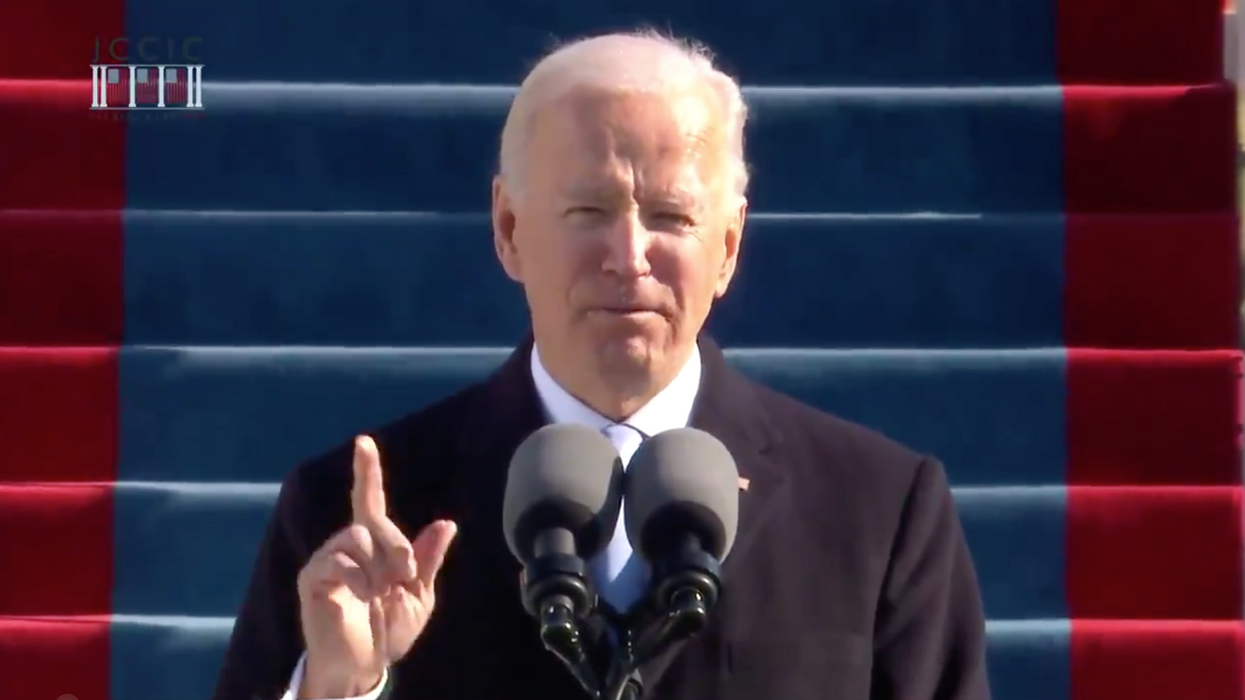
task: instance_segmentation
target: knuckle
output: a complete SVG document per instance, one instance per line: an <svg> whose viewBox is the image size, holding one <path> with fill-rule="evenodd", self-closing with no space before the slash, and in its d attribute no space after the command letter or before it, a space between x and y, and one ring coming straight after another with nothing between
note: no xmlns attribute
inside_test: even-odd
<svg viewBox="0 0 1245 700"><path fill-rule="evenodd" d="M344 550L350 552L358 557L367 558L374 556L376 541L374 535L366 526L357 523L349 526L343 530L338 539L338 544L334 549L338 551Z"/></svg>
<svg viewBox="0 0 1245 700"><path fill-rule="evenodd" d="M404 558L409 556L413 553L413 549L410 543L400 536L398 537L389 537L385 538L384 546L390 555Z"/></svg>
<svg viewBox="0 0 1245 700"><path fill-rule="evenodd" d="M408 553L413 551L411 542L406 538L398 527L390 521L385 523L378 530L378 538L388 550L400 553Z"/></svg>
<svg viewBox="0 0 1245 700"><path fill-rule="evenodd" d="M369 529L364 525L357 523L353 523L343 530L343 535L345 540L360 547L368 547L372 542L372 535Z"/></svg>
<svg viewBox="0 0 1245 700"><path fill-rule="evenodd" d="M350 555L344 552L334 552L330 557L328 562L330 570L335 573L340 573L348 570L360 568L360 564L353 559Z"/></svg>
<svg viewBox="0 0 1245 700"><path fill-rule="evenodd" d="M324 561L325 557L321 554L317 553L301 568L297 577L297 586L301 594L305 596L322 580L325 578L325 570Z"/></svg>
<svg viewBox="0 0 1245 700"><path fill-rule="evenodd" d="M304 593L312 581L312 575L310 571L310 564L308 564L299 571L297 578L297 588Z"/></svg>

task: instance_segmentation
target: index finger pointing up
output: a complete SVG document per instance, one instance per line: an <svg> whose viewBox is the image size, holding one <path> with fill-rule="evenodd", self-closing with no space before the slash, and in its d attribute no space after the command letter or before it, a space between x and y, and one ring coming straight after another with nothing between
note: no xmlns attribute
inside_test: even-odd
<svg viewBox="0 0 1245 700"><path fill-rule="evenodd" d="M378 522L386 518L386 505L379 451L373 439L367 436L360 436L355 439L353 459L353 480L351 496L353 522L358 523Z"/></svg>

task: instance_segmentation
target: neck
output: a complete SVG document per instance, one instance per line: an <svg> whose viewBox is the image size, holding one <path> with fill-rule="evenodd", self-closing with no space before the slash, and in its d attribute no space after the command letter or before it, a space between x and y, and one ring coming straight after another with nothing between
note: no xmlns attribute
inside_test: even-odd
<svg viewBox="0 0 1245 700"><path fill-rule="evenodd" d="M568 393L604 417L617 422L626 421L672 383L689 361L695 348L694 344L675 350L644 363L628 363L624 366L615 366L621 363L609 362L598 356L587 362L553 345L538 344L543 366L552 378Z"/></svg>

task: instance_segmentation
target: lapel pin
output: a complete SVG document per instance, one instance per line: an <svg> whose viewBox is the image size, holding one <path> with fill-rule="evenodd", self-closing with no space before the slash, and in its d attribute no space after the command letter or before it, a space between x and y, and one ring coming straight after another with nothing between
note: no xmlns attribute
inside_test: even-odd
<svg viewBox="0 0 1245 700"><path fill-rule="evenodd" d="M739 477L738 481L739 489L742 491L747 491L750 484L750 480L746 478Z"/></svg>

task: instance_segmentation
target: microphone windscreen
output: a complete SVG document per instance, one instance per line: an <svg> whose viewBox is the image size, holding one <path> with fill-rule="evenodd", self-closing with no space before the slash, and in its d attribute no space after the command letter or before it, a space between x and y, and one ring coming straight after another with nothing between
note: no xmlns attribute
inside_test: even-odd
<svg viewBox="0 0 1245 700"><path fill-rule="evenodd" d="M739 475L734 459L724 445L708 433L689 427L660 433L646 440L635 453L628 466L624 494L625 524L631 544L649 561L679 544L690 535L699 539L704 550L722 562L729 553L737 533L739 502Z"/></svg>
<svg viewBox="0 0 1245 700"><path fill-rule="evenodd" d="M574 536L578 556L587 559L604 549L612 537L621 507L623 468L619 455L610 441L599 432L580 425L563 424L545 426L531 435L518 447L511 460L506 483L503 508L504 535L511 552L521 561L527 562L533 557L535 540L543 532L553 528L569 530Z"/></svg>

